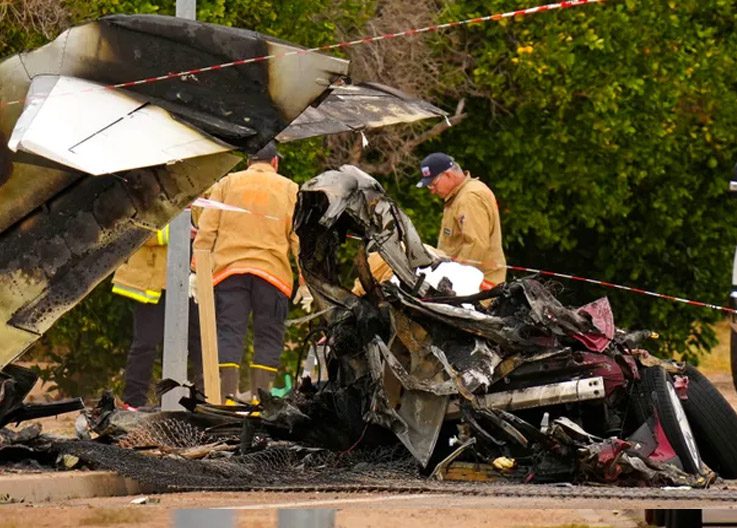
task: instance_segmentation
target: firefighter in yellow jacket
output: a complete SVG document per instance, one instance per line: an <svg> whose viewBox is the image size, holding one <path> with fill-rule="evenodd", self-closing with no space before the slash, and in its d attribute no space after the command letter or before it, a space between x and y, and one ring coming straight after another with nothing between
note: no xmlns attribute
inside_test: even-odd
<svg viewBox="0 0 737 528"><path fill-rule="evenodd" d="M475 266L484 273L484 282L481 289L489 289L506 280L506 261L502 246L502 234L498 208L494 194L484 183L463 171L453 158L443 153L432 153L421 162L420 167L422 176L416 187L427 187L431 192L444 200L444 208L437 248L459 263Z"/></svg>
<svg viewBox="0 0 737 528"><path fill-rule="evenodd" d="M283 346L284 326L293 285L293 276L289 258L290 250L295 259L298 252L298 239L292 229L292 219L299 185L278 173L279 158L274 144L270 143L256 154L251 156L246 170L229 174L212 187L210 199L240 208L247 212L234 212L215 209L204 209L199 219L199 229L193 248L211 250L212 270L216 309L217 335L222 396L227 397L238 393L239 370L243 355L243 344L248 328L249 316L253 314L254 338L254 357L250 369L251 392L256 397L258 389L268 390L276 375Z"/></svg>
<svg viewBox="0 0 737 528"><path fill-rule="evenodd" d="M128 258L126 262L117 269L113 277L113 292L133 300L133 337L127 360L124 378L125 383L123 395L124 408L134 410L145 405L154 362L158 354L158 350L163 342L165 309L165 291L167 275L167 251L169 239L169 227L167 226L148 239L141 248ZM202 363L198 315L196 306L190 298L189 333L188 349L194 372L192 374L194 383L202 390Z"/></svg>

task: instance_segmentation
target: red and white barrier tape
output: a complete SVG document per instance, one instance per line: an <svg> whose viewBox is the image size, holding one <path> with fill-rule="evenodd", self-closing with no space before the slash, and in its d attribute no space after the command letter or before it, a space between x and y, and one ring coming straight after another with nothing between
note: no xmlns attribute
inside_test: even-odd
<svg viewBox="0 0 737 528"><path fill-rule="evenodd" d="M586 278L578 276L518 266L507 265L506 267L511 270L528 272L553 277L561 278L588 283L610 288L618 289L634 293L687 304L694 306L716 310L731 314L737 314L737 310L727 307L712 304L654 292L641 289L612 283L604 281Z"/></svg>
<svg viewBox="0 0 737 528"><path fill-rule="evenodd" d="M528 15L546 11L560 10L592 3L602 3L606 0L569 0L534 7L456 21L370 37L363 37L358 39L276 54L240 59L234 61L137 80L104 86L97 89L107 89L128 88L178 78L183 78L203 73L285 57L345 48L363 44L368 44L400 37L411 37L419 34L439 31L448 28L481 23ZM24 99L5 102L0 101L0 107L23 103Z"/></svg>
<svg viewBox="0 0 737 528"><path fill-rule="evenodd" d="M510 270L527 272L547 276L561 278L588 283L610 288L617 289L648 296L688 304L694 306L712 309L730 314L737 314L737 309L683 298L645 290L638 288L621 285L599 280L568 274L554 272L520 266L506 265L506 268ZM481 261L468 260L464 259L453 259L458 262L474 266L480 265ZM358 240L362 240L362 238L351 234L346 237Z"/></svg>

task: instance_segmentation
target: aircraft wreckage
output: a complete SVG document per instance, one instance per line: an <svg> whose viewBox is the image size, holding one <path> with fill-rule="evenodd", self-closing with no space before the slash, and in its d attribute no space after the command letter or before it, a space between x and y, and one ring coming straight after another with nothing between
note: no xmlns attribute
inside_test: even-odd
<svg viewBox="0 0 737 528"><path fill-rule="evenodd" d="M445 115L443 111L391 88L375 84L350 85L347 60L316 53L298 53L305 48L251 31L164 16L116 15L67 30L47 46L0 61L0 355L0 368L17 358L63 314L75 305L150 236L151 230L160 228L242 159L229 151L255 152L273 139L283 142L327 134L377 127ZM166 76L166 72L183 72L266 55L278 58L193 74ZM151 82L162 74L166 80Z"/></svg>
<svg viewBox="0 0 737 528"><path fill-rule="evenodd" d="M299 489L323 485L407 487L435 490L439 480L544 483L558 482L601 483L623 486L685 486L706 488L718 478L737 478L737 450L731 440L737 429L737 415L710 382L691 365L656 359L640 347L651 332L617 329L606 297L580 307L565 307L536 276L510 281L488 291L457 295L458 269L422 243L409 218L386 195L377 181L353 165L325 172L301 186L294 223L301 242L300 264L306 281L321 306L307 341L323 351L315 379L305 375L297 389L281 399L261 391L259 404L211 406L193 386L181 403L189 412L134 413L117 410L110 395L78 420L79 435L96 440L54 441L39 435L24 444L38 453L62 454L167 489ZM356 266L364 295L341 285L338 252L346 244L359 244ZM372 272L379 257L393 273L379 283ZM164 392L178 383L164 379L159 388Z"/></svg>
<svg viewBox="0 0 737 528"><path fill-rule="evenodd" d="M295 215L304 278L324 309L310 334L324 351L316 379L304 377L297 390L280 399L261 392L260 403L221 407L208 404L195 389L181 402L189 412L146 414L116 410L110 396L83 414L78 424L79 441L42 436L34 425L17 433L0 428L0 458L29 458L106 468L170 489L238 489L324 482L382 482L425 478L522 481L708 486L716 477L737 478L737 416L716 389L693 366L654 359L640 345L651 333L618 329L606 298L575 308L563 306L537 277L514 280L486 292L461 291L456 270L423 244L409 219L373 178L352 166L325 172L302 186ZM161 227L238 161L230 150L255 151L275 136L287 140L443 114L433 107L379 86L336 85L347 72L347 61L312 53L231 70L118 89L101 87L238 58L262 56L300 48L253 32L163 17L115 16L67 31L51 44L0 63L0 248L0 366L0 425L45 414L22 402L36 378L11 362L149 236L149 229ZM360 239L356 265L364 296L340 284L339 249ZM374 279L371 262L379 259L390 268L391 280ZM63 402L51 414L82 407L79 400Z"/></svg>

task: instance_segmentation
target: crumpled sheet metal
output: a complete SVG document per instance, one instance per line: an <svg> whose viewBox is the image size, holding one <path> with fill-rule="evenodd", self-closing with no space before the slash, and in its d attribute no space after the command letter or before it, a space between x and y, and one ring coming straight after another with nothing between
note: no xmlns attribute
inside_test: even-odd
<svg viewBox="0 0 737 528"><path fill-rule="evenodd" d="M434 259L427 251L409 219L395 204L384 196L384 190L377 181L356 167L344 166L339 170L326 172L304 184L300 190L294 224L301 243L300 264L307 281L318 295L353 312L358 322L365 318L359 317L367 303L337 285L337 250L349 229L366 240L366 249L378 251L404 286L422 296L429 291L429 285L418 280L413 271L431 264ZM490 372L468 368L460 373L450 365L442 350L433 346L425 347L415 341L425 332L399 312L389 308L395 319L394 337L389 341L396 344L402 342L410 355L409 364L405 365L394 355L398 351L395 345L389 346L379 337L367 337L366 354L375 384L369 420L389 428L424 466L430 459L446 413L449 395L461 392L468 398L472 397L465 384L475 388L490 384ZM381 364L386 365L404 389L399 397L399 412L390 402L391 396L386 393L387 375ZM429 367L430 372L419 373L418 366L431 360L436 367Z"/></svg>
<svg viewBox="0 0 737 528"><path fill-rule="evenodd" d="M386 198L382 187L374 178L354 166L344 165L338 170L327 171L305 183L299 192L294 224L295 230L300 238L300 263L303 270L314 278L310 285L335 302L345 303L346 296L330 292L329 284L337 282L336 248L343 243L346 233L351 230L368 242L368 250L377 250L392 268L397 278L412 289L417 281L413 269L430 265L434 259L427 251L408 217L390 200ZM419 290L422 294L428 290L428 285L421 285Z"/></svg>
<svg viewBox="0 0 737 528"><path fill-rule="evenodd" d="M323 99L317 107L310 106L284 130L275 138L278 142L283 143L311 137L344 132L352 132L400 123L407 123L428 118L438 118L448 115L444 111L422 100L414 98L386 86L376 83L362 83L349 85L341 84L332 87L328 96Z"/></svg>
<svg viewBox="0 0 737 528"><path fill-rule="evenodd" d="M607 297L603 297L578 308L577 313L590 317L592 322L598 331L593 334L573 334L573 338L583 343L590 350L597 352L601 352L607 348L613 339L616 331L612 309Z"/></svg>
<svg viewBox="0 0 737 528"><path fill-rule="evenodd" d="M327 386L332 388L361 383L369 403L362 419L389 429L423 466L429 464L444 424L456 426L459 443L475 439L458 463L509 454L522 460L506 478L519 478L527 482L593 481L644 484L666 483L705 486L711 481L708 474L686 476L673 467L653 466L621 438L602 439L618 431L627 436L637 427L640 417L631 418L632 395L628 388L638 381L640 368L634 352L647 333L617 330L606 298L578 308L566 307L554 297L549 288L534 277L513 280L479 296L453 299L426 284L416 274L422 260L433 262L412 227L376 181L355 167L345 166L318 176L303 187L297 203L295 226L302 242L301 265L308 283L318 297L333 306L327 332L333 365ZM356 260L365 295L359 298L340 285L337 252L351 232L364 242ZM479 404L483 395L504 395L527 390L547 389L549 393L530 404L517 405L514 412ZM400 279L377 284L370 276L366 252L378 251ZM484 298L493 299L488 308L471 309L463 304Z"/></svg>
<svg viewBox="0 0 737 528"><path fill-rule="evenodd" d="M410 452L423 466L427 466L435 447L446 412L449 400L448 396L414 388L402 391L398 401L393 405L386 390L386 374L382 360L382 347L386 350L386 346L378 336L366 346L366 353L372 379L375 383L368 420L391 430Z"/></svg>
<svg viewBox="0 0 737 528"><path fill-rule="evenodd" d="M715 481L716 475L710 471L702 475L695 475L684 472L673 465L658 462L649 458L638 456L630 452L631 444L626 441L615 438L611 438L580 447L578 455L579 469L583 481L587 480L612 483L616 482L632 485L665 486L687 486L695 488L706 488Z"/></svg>

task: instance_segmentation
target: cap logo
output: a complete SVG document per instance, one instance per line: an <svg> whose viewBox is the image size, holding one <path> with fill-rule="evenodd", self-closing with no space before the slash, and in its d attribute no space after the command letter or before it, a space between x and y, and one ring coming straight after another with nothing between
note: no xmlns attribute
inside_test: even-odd
<svg viewBox="0 0 737 528"><path fill-rule="evenodd" d="M427 166L423 166L422 165L421 170L423 177L428 177L431 175L431 171L429 167Z"/></svg>

